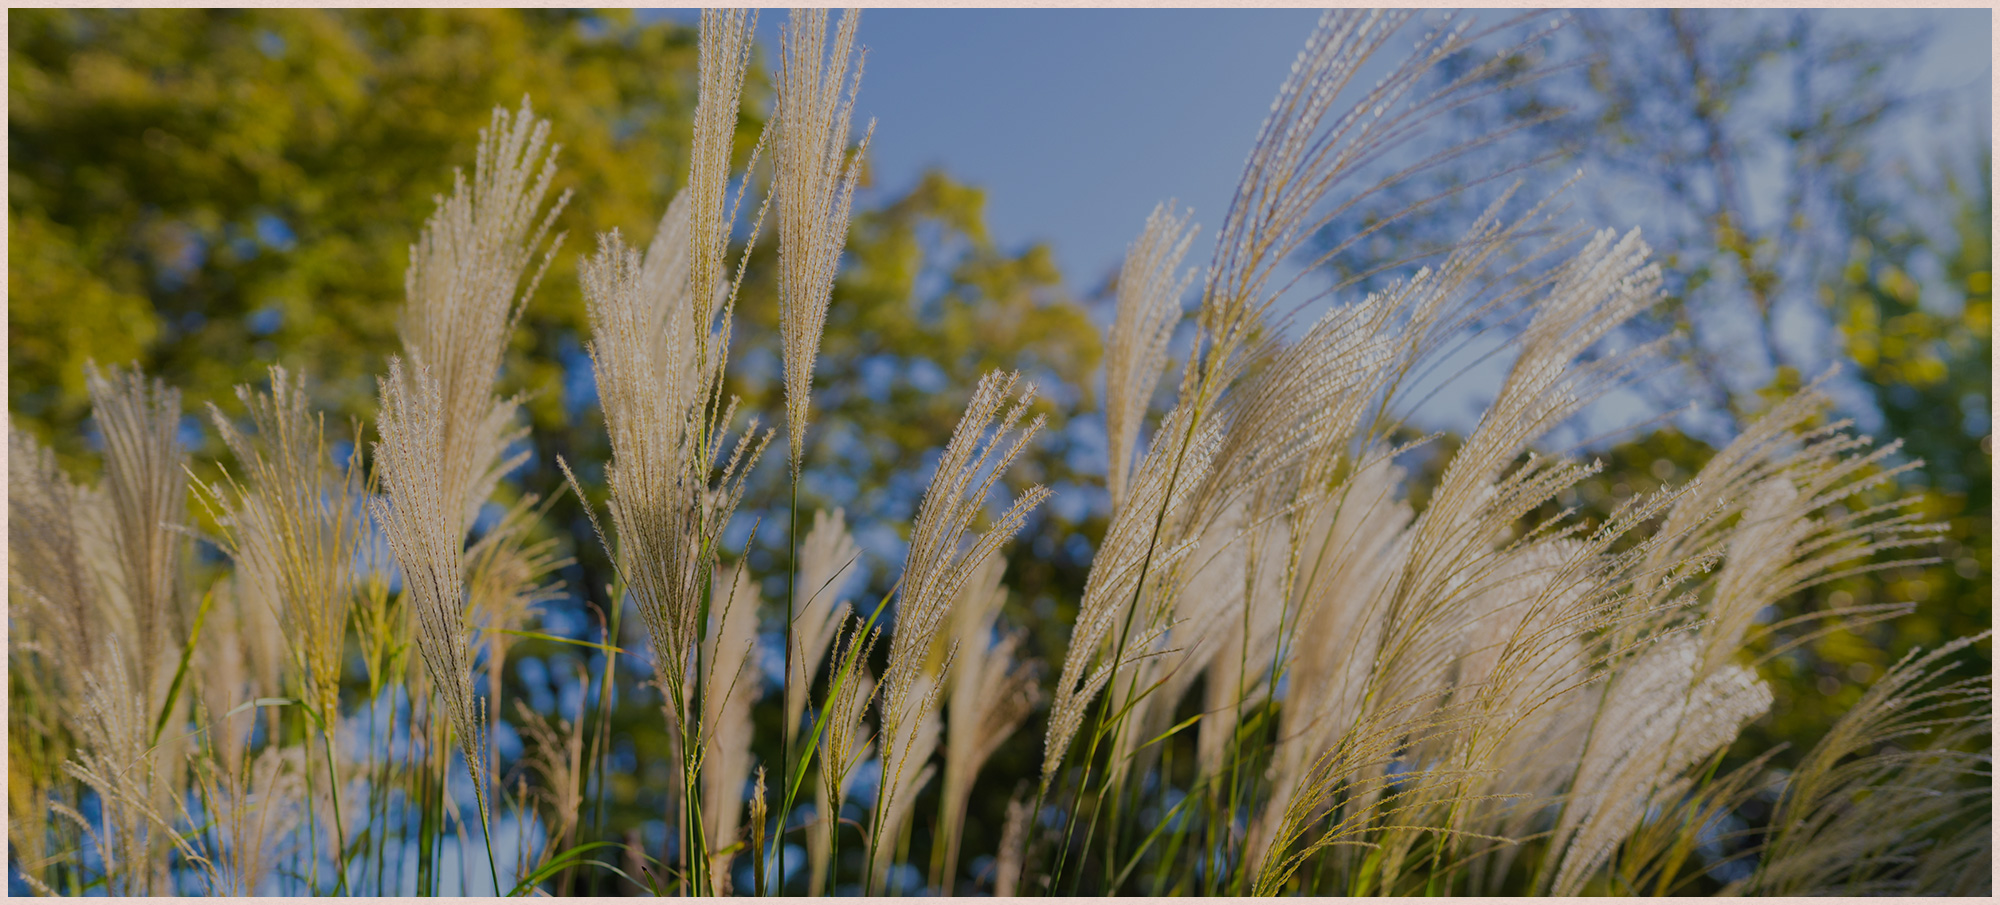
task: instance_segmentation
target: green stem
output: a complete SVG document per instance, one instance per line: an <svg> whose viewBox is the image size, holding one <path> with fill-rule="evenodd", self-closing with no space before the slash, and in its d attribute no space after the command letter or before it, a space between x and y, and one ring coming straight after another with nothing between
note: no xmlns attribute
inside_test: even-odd
<svg viewBox="0 0 2000 905"><path fill-rule="evenodd" d="M316 785L310 766L309 734L301 753L304 760L305 774L307 785L306 803L307 807L308 851L309 851L307 884L313 895L318 895L317 878L317 868L319 857L317 845L317 819L314 804Z"/></svg>
<svg viewBox="0 0 2000 905"><path fill-rule="evenodd" d="M427 768L430 757L430 736L427 713L422 735L424 752L420 760L417 755L416 744L419 734L417 727L415 695L411 695L412 717L410 726L411 758L411 769L415 774L418 814L416 895L430 895L432 866L429 856L433 831L432 818L434 811L430 804L432 772Z"/></svg>
<svg viewBox="0 0 2000 905"><path fill-rule="evenodd" d="M330 739L330 728L322 723L322 739L327 758L327 772L331 789L331 800L336 833L336 857L339 873L336 883L336 894L346 894L347 856L343 822L341 818L339 801L341 789L336 772L335 758Z"/></svg>
<svg viewBox="0 0 2000 905"><path fill-rule="evenodd" d="M791 484L789 537L790 549L786 596L786 616L784 628L784 677L781 688L781 710L785 716L782 740L781 777L789 777L791 765L794 727L790 712L790 683L793 677L793 638L796 577L798 569L798 500L799 476L795 467ZM778 815L779 839L776 856L777 870L774 885L782 895L786 875L783 830L790 814L788 809ZM805 685L809 687L809 677L801 677ZM791 438L794 443L799 438Z"/></svg>
<svg viewBox="0 0 2000 905"><path fill-rule="evenodd" d="M831 820L828 833L829 845L825 890L819 894L831 897L837 887L839 821L838 816L841 805L835 796L829 795L829 813L821 818Z"/></svg>

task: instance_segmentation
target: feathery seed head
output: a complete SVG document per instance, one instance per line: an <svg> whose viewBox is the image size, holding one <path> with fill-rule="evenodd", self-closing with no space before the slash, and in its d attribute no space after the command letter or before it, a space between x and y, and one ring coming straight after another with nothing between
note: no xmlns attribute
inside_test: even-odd
<svg viewBox="0 0 2000 905"><path fill-rule="evenodd" d="M494 398L493 390L510 333L562 242L557 234L531 276L527 270L569 197L567 191L543 214L541 204L554 177L557 145L543 155L551 126L534 116L525 97L517 113L495 108L490 126L481 132L473 180L456 172L452 196L437 198L437 207L411 251L401 329L405 358L426 364L437 382L446 420L443 437L447 466L441 491L455 509L453 516L462 536L501 477L521 463L519 457L502 460L505 448L525 433L512 427L517 402Z"/></svg>
<svg viewBox="0 0 2000 905"><path fill-rule="evenodd" d="M965 535L1001 476L1046 422L1039 414L1017 434L1012 433L1034 397L1029 385L1003 416L1000 411L1013 395L1019 375L991 372L980 381L942 456L919 508L901 581L888 665L883 678L885 758L900 747L936 702L911 708L914 702L936 694L915 695L920 679L931 673L929 662L954 600L958 599L979 565L999 551L1021 528L1029 512L1050 494L1044 486L1031 487L985 532L967 544Z"/></svg>
<svg viewBox="0 0 2000 905"><path fill-rule="evenodd" d="M808 419L812 374L846 234L852 198L873 128L872 121L852 157L847 152L850 122L862 72L858 61L844 104L840 97L860 15L858 8L844 12L829 52L826 40L827 10L794 9L788 30L782 33L777 105L775 163L779 209L780 311L790 466L795 480L800 472Z"/></svg>
<svg viewBox="0 0 2000 905"><path fill-rule="evenodd" d="M1107 333L1105 358L1106 398L1105 412L1107 439L1110 455L1107 484L1115 510L1121 507L1136 453L1140 428L1156 385L1167 364L1167 346L1181 318L1181 300L1194 276L1192 270L1177 277L1176 272L1197 230L1171 202L1155 207L1137 241L1128 250L1118 278L1116 318Z"/></svg>
<svg viewBox="0 0 2000 905"><path fill-rule="evenodd" d="M86 364L86 383L104 446L104 473L100 491L108 504L108 536L119 567L117 580L101 587L118 599L134 630L128 662L137 691L148 699L165 695L166 658L173 655L188 631L179 584L187 538L176 530L186 522L187 492L186 451L179 439L181 408L179 392L157 379L148 381L140 371L114 368L106 375L92 364Z"/></svg>
<svg viewBox="0 0 2000 905"><path fill-rule="evenodd" d="M484 759L480 753L485 741L484 717L473 689L472 638L465 617L463 538L459 501L447 495L454 486L444 476L452 464L446 442L446 412L442 387L425 362L416 360L414 372L406 371L400 358L390 357L388 374L382 381L376 459L386 493L371 502L371 509L399 567L418 622L417 644L432 685L442 699L477 791L482 821L487 816Z"/></svg>
<svg viewBox="0 0 2000 905"><path fill-rule="evenodd" d="M847 530L843 511L837 508L830 514L823 510L815 513L812 527L800 547L798 575L793 609L795 645L791 665L793 671L786 687L786 724L796 727L803 714L810 685L834 637L853 607L839 596L855 572L861 549Z"/></svg>

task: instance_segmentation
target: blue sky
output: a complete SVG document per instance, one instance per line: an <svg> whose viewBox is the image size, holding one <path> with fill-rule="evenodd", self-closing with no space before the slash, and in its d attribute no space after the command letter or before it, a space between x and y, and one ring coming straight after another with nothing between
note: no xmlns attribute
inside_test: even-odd
<svg viewBox="0 0 2000 905"><path fill-rule="evenodd" d="M1175 197L1206 227L1219 221L1257 127L1319 11L1312 9L1140 10L946 10L882 9L865 12L860 35L870 54L856 119L878 119L872 155L880 193L906 189L926 167L936 166L987 190L991 234L1005 246L1048 240L1073 290L1088 292L1112 272L1154 204ZM1939 39L1918 67L1920 83L1937 88L1983 81L1991 65L1989 10L1833 10L1824 14L1848 24L1935 22ZM783 10L765 10L760 16L760 39L774 45ZM691 21L694 12L674 9L664 15Z"/></svg>
<svg viewBox="0 0 2000 905"><path fill-rule="evenodd" d="M876 182L863 204L902 192L933 165L986 190L990 235L1005 248L1048 242L1071 290L1081 298L1104 284L1155 204L1171 198L1191 208L1203 231L1188 263L1204 262L1256 130L1319 12L1313 9L1148 10L884 10L865 12L859 33L869 55L856 118L878 120L871 154ZM1987 127L1990 117L1991 11L1962 10L1831 10L1820 13L1841 26L1893 30L1928 25L1935 41L1912 69L1916 89L1950 90L1965 100L1954 123L1917 124L1899 136L1910 150ZM1426 405L1418 420L1462 429L1483 405L1481 387L1505 372L1505 356L1485 363ZM757 28L768 53L774 50L783 10L764 10ZM669 10L664 16L692 22L694 10ZM1482 21L1505 13L1484 10Z"/></svg>

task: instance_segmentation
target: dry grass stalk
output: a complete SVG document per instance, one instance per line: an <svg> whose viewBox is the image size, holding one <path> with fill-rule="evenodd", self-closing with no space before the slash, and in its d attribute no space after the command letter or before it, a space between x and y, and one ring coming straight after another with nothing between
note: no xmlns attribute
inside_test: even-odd
<svg viewBox="0 0 2000 905"><path fill-rule="evenodd" d="M1784 789L1765 856L1743 892L1762 895L1985 895L1991 887L1991 764L1989 751L1978 744L1991 733L1991 675L1951 679L1952 656L1991 634L1957 639L1927 653L1911 652L1878 679L1804 758Z"/></svg>
<svg viewBox="0 0 2000 905"><path fill-rule="evenodd" d="M225 471L225 483L198 488L223 532L223 542L253 598L266 603L277 613L304 696L331 726L337 720L345 635L355 578L353 562L368 530L362 510L363 471L357 454L342 468L332 464L321 416L310 411L304 381L275 366L270 369L271 390L264 394L239 385L236 392L247 413L255 436L246 435L212 403L210 417L240 466L249 486Z"/></svg>
<svg viewBox="0 0 2000 905"><path fill-rule="evenodd" d="M220 879L219 894L235 896L259 895L285 858L291 854L297 831L305 817L305 765L302 748L271 745L239 764L227 760L203 761L196 772L205 805L214 816L212 856Z"/></svg>
<svg viewBox="0 0 2000 905"><path fill-rule="evenodd" d="M481 131L473 179L455 171L453 195L437 198L437 208L411 250L401 331L406 357L427 367L437 380L446 420L442 439L447 465L439 491L455 508L452 515L461 537L502 476L520 463L520 456L503 459L505 448L525 434L512 426L518 402L494 398L494 388L509 335L562 242L557 234L532 275L527 270L569 198L567 191L543 213L543 200L554 177L558 146L547 148L549 124L535 117L525 97L516 113L495 107L489 127Z"/></svg>
<svg viewBox="0 0 2000 905"><path fill-rule="evenodd" d="M1026 636L1016 631L995 636L996 620L1008 594L1001 580L1005 562L996 557L978 567L959 601L953 605L952 634L956 653L949 678L948 730L931 885L944 895L952 895L956 881L959 850L966 811L979 771L995 751L1025 720L1040 700L1035 681L1036 664L1019 662L1017 651Z"/></svg>
<svg viewBox="0 0 2000 905"><path fill-rule="evenodd" d="M10 654L22 654L21 640L32 638L40 649L34 660L51 675L50 691L64 701L80 701L84 692L86 676L94 670L107 633L130 636L109 590L119 579L116 562L105 554L106 501L99 492L77 485L57 463L54 454L23 431L10 425L8 458L9 578L17 642ZM82 715L80 709L57 707L55 713L67 723Z"/></svg>
<svg viewBox="0 0 2000 905"><path fill-rule="evenodd" d="M777 89L775 167L779 208L780 310L789 454L793 479L799 476L809 415L812 373L845 240L852 198L873 129L872 121L852 156L847 150L851 119L866 53L858 61L843 104L841 95L861 11L845 10L829 49L826 9L794 9L788 30L782 33Z"/></svg>
<svg viewBox="0 0 2000 905"><path fill-rule="evenodd" d="M720 851L737 842L743 813L743 791L752 769L752 738L751 705L761 695L763 674L755 662L759 597L756 584L740 561L734 569L716 575L714 583L716 604L712 606L708 636L704 643L703 658L708 670L702 684L703 705L700 728L704 739L701 763L704 827L711 852ZM727 895L733 855L714 855L713 860L716 893Z"/></svg>
<svg viewBox="0 0 2000 905"><path fill-rule="evenodd" d="M1023 389L1018 400L1002 416L1001 410L1013 396L1019 375L993 372L982 378L944 451L919 508L901 581L888 665L882 680L883 794L877 802L876 826L898 805L896 794L905 772L920 768L924 760L912 757L929 716L934 715L937 692L931 658L954 601L960 598L980 564L998 552L1021 528L1029 512L1050 494L1043 486L1030 487L984 534L965 544L969 528L1005 471L1046 422L1038 415L1017 434L1013 433L1033 399L1033 386ZM927 692L919 695L918 685L926 684Z"/></svg>
<svg viewBox="0 0 2000 905"><path fill-rule="evenodd" d="M103 588L119 601L133 631L127 661L137 692L150 702L163 700L171 669L167 659L177 653L187 633L189 618L179 584L187 540L178 530L186 521L187 488L186 451L179 439L181 409L179 392L134 370L113 369L106 375L90 364L86 373L93 414L104 441L104 472L101 490L108 505L108 538L119 567L118 580Z"/></svg>
<svg viewBox="0 0 2000 905"><path fill-rule="evenodd" d="M786 684L786 725L797 726L804 713L812 682L833 638L852 610L852 605L840 595L855 574L861 550L846 527L844 511L837 508L830 514L822 510L815 513L813 525L800 547L797 585L794 590L792 673Z"/></svg>
<svg viewBox="0 0 2000 905"><path fill-rule="evenodd" d="M1182 316L1181 300L1193 278L1192 269L1183 275L1175 274L1198 229L1169 202L1153 209L1138 240L1127 251L1117 282L1117 314L1107 333L1105 363L1105 415L1109 465L1106 481L1114 511L1121 508L1138 448L1140 429L1158 381L1167 366L1167 347Z"/></svg>
<svg viewBox="0 0 2000 905"><path fill-rule="evenodd" d="M515 707L525 742L522 765L538 774L538 784L528 792L528 801L540 803L546 815L543 820L544 838L541 852L534 864L538 869L557 854L576 845L576 832L584 804L583 737L580 725L558 716L552 722L516 698Z"/></svg>
<svg viewBox="0 0 2000 905"><path fill-rule="evenodd" d="M405 372L401 360L393 357L381 388L380 441L376 446L376 462L386 491L370 505L404 578L405 594L411 598L418 627L417 645L434 691L440 696L478 794L479 817L487 818L486 764L479 752L485 742L485 719L473 685L473 639L465 617L463 526L458 520L458 501L446 495L453 486L442 473L451 466L444 422L447 414L440 384L425 363L418 361L414 374Z"/></svg>
<svg viewBox="0 0 2000 905"><path fill-rule="evenodd" d="M813 891L824 888L841 806L845 802L857 768L869 755L874 741L866 735L865 715L879 688L869 674L866 665L882 630L878 627L861 638L862 619L856 618L845 635L844 645L837 637L833 651L833 664L855 663L851 674L835 688L831 688L832 698L824 702L827 725L820 747L819 781L816 785L818 819L809 838Z"/></svg>

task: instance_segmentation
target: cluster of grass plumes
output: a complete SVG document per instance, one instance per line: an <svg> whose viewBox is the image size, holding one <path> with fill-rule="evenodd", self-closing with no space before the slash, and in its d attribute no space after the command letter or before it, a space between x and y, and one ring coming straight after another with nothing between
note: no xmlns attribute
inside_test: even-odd
<svg viewBox="0 0 2000 905"><path fill-rule="evenodd" d="M1970 638L1912 655L1876 682L1789 775L1735 742L1774 702L1759 670L1788 649L1843 627L1897 618L1908 605L1850 606L1772 622L1773 607L1825 582L1924 555L1941 530L1882 492L1910 462L1834 420L1820 382L1775 402L1687 483L1632 498L1600 522L1542 512L1600 466L1546 450L1548 436L1650 361L1657 346L1612 349L1624 323L1661 302L1660 273L1639 235L1556 228L1555 208L1502 193L1445 255L1366 296L1295 302L1279 272L1325 224L1416 171L1485 148L1481 137L1396 162L1427 121L1512 78L1539 34L1446 68L1522 22L1434 28L1374 87L1353 84L1366 61L1414 22L1405 14L1334 12L1323 17L1270 110L1204 269L1188 267L1193 217L1167 204L1148 218L1121 271L1105 373L1109 518L1061 651L1034 651L1010 606L1005 554L1051 491L1005 488L1047 421L1021 375L995 370L976 384L915 509L894 588L878 599L849 600L862 551L840 510L799 518L814 370L870 131L851 143L859 14L796 11L787 23L773 115L740 174L732 168L755 16L704 12L690 171L643 252L613 230L579 264L591 363L610 447L601 499L561 462L615 571L607 615L589 637L528 628L564 560L538 495L499 490L520 457L516 400L495 393L510 332L557 248L550 127L527 108L495 111L470 181L461 176L412 246L401 350L380 380L380 415L340 452L293 373L238 391L243 416L209 409L231 457L218 482L191 481L177 392L130 370L89 374L104 466L95 485L72 478L33 437L10 431L10 838L14 873L37 892L438 894L456 864L458 892L1294 894L1676 893L1698 883L1745 893L1986 893L1990 874L1990 701L1986 682L1952 670ZM791 501L783 606L769 599L750 546L768 526L737 515L775 431L740 413L727 381L739 292L773 206ZM1507 324L1516 358L1479 423L1420 495L1406 461L1428 442L1404 428L1416 386L1477 327ZM500 701L509 637L590 651L558 713ZM659 841L605 825L608 786L653 781ZM1031 775L1007 790L1004 826L968 828L975 796L998 795L990 764L1011 744ZM656 745L611 736L608 710L621 695L657 712ZM1180 338L1182 379L1154 416ZM227 565L193 568L197 536ZM1774 804L1765 824L1737 818L1755 800ZM1184 331L1183 294L1199 285L1198 308Z"/></svg>

